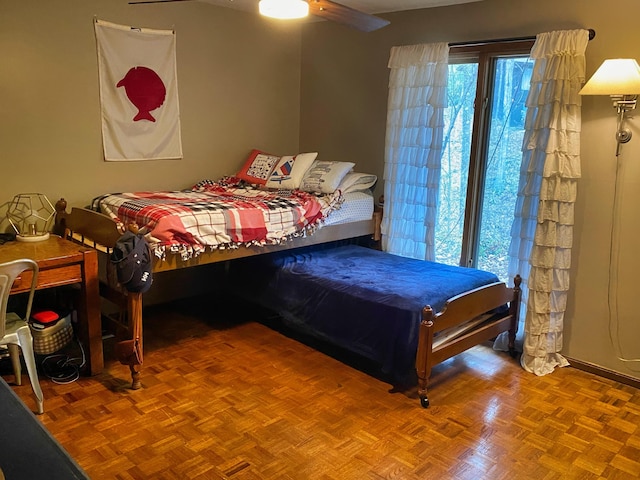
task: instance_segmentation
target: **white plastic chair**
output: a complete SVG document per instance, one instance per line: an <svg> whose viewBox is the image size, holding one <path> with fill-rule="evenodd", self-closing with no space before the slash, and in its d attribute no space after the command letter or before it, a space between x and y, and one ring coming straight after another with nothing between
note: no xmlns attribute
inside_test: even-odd
<svg viewBox="0 0 640 480"><path fill-rule="evenodd" d="M0 344L8 347L15 376L15 384L22 385L21 372L20 349L23 355L31 383L36 399L38 414L42 414L44 410L43 403L43 394L39 383L33 347L33 338L27 321L30 317L34 294L37 283L38 266L35 261L28 259L22 259L0 264ZM17 276L28 269L33 272L26 310L24 319L12 312L7 312L7 307L10 290Z"/></svg>

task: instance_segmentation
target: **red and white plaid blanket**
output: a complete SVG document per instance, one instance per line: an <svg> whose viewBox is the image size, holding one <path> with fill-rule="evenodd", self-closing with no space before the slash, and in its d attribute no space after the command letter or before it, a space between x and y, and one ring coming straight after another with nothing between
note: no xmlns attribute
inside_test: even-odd
<svg viewBox="0 0 640 480"><path fill-rule="evenodd" d="M93 202L99 211L108 215L120 225L135 223L150 242L156 255L162 259L167 251L179 253L184 260L198 255L208 248L236 248L240 246L276 244L293 237L305 235L318 228L329 213L340 205L342 198L340 192L320 197L299 190L274 192L243 186L236 177L227 177L215 182L208 180L199 182L191 190L110 194L98 198Z"/></svg>

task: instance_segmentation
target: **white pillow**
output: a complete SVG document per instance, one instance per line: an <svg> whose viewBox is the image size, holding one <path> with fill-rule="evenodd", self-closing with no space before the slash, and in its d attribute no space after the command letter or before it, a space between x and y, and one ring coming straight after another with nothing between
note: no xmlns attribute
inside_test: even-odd
<svg viewBox="0 0 640 480"><path fill-rule="evenodd" d="M347 193L359 191L364 191L369 189L377 182L377 175L355 172L348 172L345 176L338 187L343 193Z"/></svg>
<svg viewBox="0 0 640 480"><path fill-rule="evenodd" d="M353 168L355 164L351 162L315 161L312 166L308 169L303 178L300 186L300 190L311 192L328 194L334 192L347 173Z"/></svg>
<svg viewBox="0 0 640 480"><path fill-rule="evenodd" d="M294 156L282 156L273 169L265 185L267 188L291 189L289 190L298 189L306 172L312 165L318 154L317 152L301 153Z"/></svg>

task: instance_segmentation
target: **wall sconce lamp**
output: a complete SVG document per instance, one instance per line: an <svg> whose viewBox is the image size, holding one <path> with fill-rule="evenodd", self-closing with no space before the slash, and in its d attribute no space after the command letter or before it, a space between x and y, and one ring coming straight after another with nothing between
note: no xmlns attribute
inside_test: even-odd
<svg viewBox="0 0 640 480"><path fill-rule="evenodd" d="M303 0L260 0L259 5L259 13L265 16L278 19L294 19L306 17L309 13L309 5L307 1Z"/></svg>
<svg viewBox="0 0 640 480"><path fill-rule="evenodd" d="M580 95L609 95L618 114L618 121L616 135L617 146L615 155L619 157L621 144L626 143L631 139L632 133L630 129L624 127L625 113L636 108L637 97L640 93L640 67L635 59L606 59L579 92Z"/></svg>
<svg viewBox="0 0 640 480"><path fill-rule="evenodd" d="M44 194L36 193L23 193L15 196L10 203L6 215L9 222L15 231L17 240L24 242L35 242L45 240L49 238L49 234L55 214L55 209L48 199Z"/></svg>

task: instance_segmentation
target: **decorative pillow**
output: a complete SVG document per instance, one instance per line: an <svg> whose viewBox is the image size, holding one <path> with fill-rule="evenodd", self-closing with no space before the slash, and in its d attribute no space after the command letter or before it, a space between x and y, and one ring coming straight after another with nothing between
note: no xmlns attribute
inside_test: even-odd
<svg viewBox="0 0 640 480"><path fill-rule="evenodd" d="M268 154L255 149L251 151L251 153L243 166L236 176L241 179L246 181L252 184L265 185L269 177L275 166L280 159L280 157Z"/></svg>
<svg viewBox="0 0 640 480"><path fill-rule="evenodd" d="M305 172L311 165L317 156L318 152L308 153L303 153L293 156L278 156L270 154L254 149L251 153L243 166L236 176L237 177L252 184L263 185L269 188L298 189Z"/></svg>
<svg viewBox="0 0 640 480"><path fill-rule="evenodd" d="M316 161L307 171L303 177L300 189L304 191L320 193L333 193L347 173L353 168L355 164L350 162Z"/></svg>
<svg viewBox="0 0 640 480"><path fill-rule="evenodd" d="M369 189L377 182L377 175L355 172L348 172L345 176L338 187L342 192L343 194L346 193L358 191L364 191Z"/></svg>
<svg viewBox="0 0 640 480"><path fill-rule="evenodd" d="M304 175L313 163L319 153L312 152L310 153L301 153L294 156L282 156L271 173L265 185L269 188L289 189L291 190L299 188Z"/></svg>

